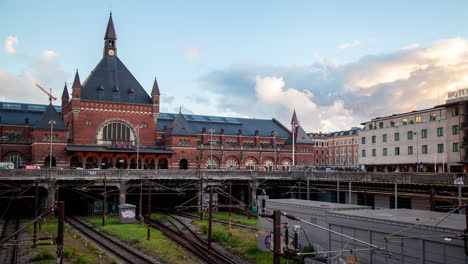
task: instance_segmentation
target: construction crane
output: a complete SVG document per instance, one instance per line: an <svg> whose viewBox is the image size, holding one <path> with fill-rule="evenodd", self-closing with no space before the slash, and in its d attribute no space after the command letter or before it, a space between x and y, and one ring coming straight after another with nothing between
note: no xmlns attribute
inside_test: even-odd
<svg viewBox="0 0 468 264"><path fill-rule="evenodd" d="M49 96L49 101L51 104L53 99L54 101L58 99L52 95L51 92L49 92L43 88L43 87L38 84L35 84L35 86L42 90L45 93Z"/></svg>

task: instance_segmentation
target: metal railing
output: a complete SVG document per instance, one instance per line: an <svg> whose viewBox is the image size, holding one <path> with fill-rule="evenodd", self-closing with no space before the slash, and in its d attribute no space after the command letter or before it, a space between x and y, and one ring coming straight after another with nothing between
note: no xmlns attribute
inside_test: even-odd
<svg viewBox="0 0 468 264"><path fill-rule="evenodd" d="M382 183L423 184L446 185L455 185L455 179L460 183L461 179L466 186L468 182L468 174L442 173L406 173L402 172L398 173L384 172L334 172L312 171L251 171L209 170L101 170L52 170L44 169L32 170L18 169L8 170L0 170L0 179L17 180L39 180L43 179L70 180L89 180L106 178L115 180L126 179L150 178L157 179L197 179L201 178L210 179L255 179L266 180L270 179L275 180L295 180L332 181Z"/></svg>

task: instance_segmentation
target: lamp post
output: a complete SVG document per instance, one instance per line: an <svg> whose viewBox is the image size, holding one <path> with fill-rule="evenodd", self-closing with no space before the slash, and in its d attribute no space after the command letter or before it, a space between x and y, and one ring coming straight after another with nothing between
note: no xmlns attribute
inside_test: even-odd
<svg viewBox="0 0 468 264"><path fill-rule="evenodd" d="M417 140L417 146L416 144L417 150L416 150L417 152L417 163L416 161L417 172L419 172L419 146L417 132L414 132L413 135L415 135Z"/></svg>
<svg viewBox="0 0 468 264"><path fill-rule="evenodd" d="M137 127L136 125L137 131L137 140L136 138L137 144L137 156L136 165L136 169L139 169L139 147L140 143L139 134L139 129L144 127L142 126L144 125L138 125Z"/></svg>
<svg viewBox="0 0 468 264"><path fill-rule="evenodd" d="M273 132L274 140L274 170L278 169L277 168L277 149L276 151L277 145L276 147L277 132L275 131Z"/></svg>
<svg viewBox="0 0 468 264"><path fill-rule="evenodd" d="M208 132L210 132L210 161L209 166L210 164L210 169L213 169L213 141L212 136L215 131L214 129L209 129Z"/></svg>
<svg viewBox="0 0 468 264"><path fill-rule="evenodd" d="M53 131L53 127L56 123L56 121L55 120L51 120L47 123L49 123L51 127L50 138L50 147L49 164L49 169L53 168L52 167L52 154L53 150L52 141Z"/></svg>

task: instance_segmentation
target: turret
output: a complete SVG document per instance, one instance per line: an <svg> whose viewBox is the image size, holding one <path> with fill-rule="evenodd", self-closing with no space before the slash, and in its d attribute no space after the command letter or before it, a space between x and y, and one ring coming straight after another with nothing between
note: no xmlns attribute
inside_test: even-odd
<svg viewBox="0 0 468 264"><path fill-rule="evenodd" d="M68 92L67 85L66 82L63 89L62 98L61 96L62 102L62 107L64 107L69 101L69 96Z"/></svg>
<svg viewBox="0 0 468 264"><path fill-rule="evenodd" d="M75 98L77 99L81 97L81 90L82 88L79 75L78 72L78 70L76 70L76 72L73 83L72 88L72 98L75 99Z"/></svg>
<svg viewBox="0 0 468 264"><path fill-rule="evenodd" d="M112 18L112 13L110 13L110 15L105 35L104 40L104 45L103 56L117 56L116 40L117 40Z"/></svg>

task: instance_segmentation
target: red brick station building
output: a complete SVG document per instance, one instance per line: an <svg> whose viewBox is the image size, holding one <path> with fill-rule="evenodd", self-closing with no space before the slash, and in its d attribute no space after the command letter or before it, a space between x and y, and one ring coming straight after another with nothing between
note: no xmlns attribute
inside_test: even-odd
<svg viewBox="0 0 468 264"><path fill-rule="evenodd" d="M67 85L62 89L61 106L0 102L0 157L3 162L12 162L20 169L26 165L36 165L42 167L120 169L214 169L239 170L262 170L289 169L293 164L292 131L275 119L268 120L211 116L189 115L181 113L160 113L160 92L156 78L149 95L117 56L117 39L111 15L104 38L103 57L85 80L81 82L78 71L75 75L70 94ZM296 166L315 166L314 144L300 125L297 129L294 158Z"/></svg>

